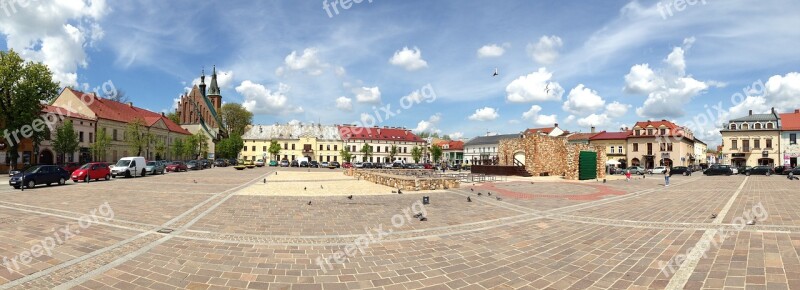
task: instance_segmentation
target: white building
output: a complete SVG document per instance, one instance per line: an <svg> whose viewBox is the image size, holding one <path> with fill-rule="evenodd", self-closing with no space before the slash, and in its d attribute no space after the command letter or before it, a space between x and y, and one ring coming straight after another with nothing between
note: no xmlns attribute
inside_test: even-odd
<svg viewBox="0 0 800 290"><path fill-rule="evenodd" d="M484 136L475 137L464 144L464 164L479 165L484 164L488 165L494 163L498 155L498 149L500 141L504 139L520 138L520 134L508 134L504 135Z"/></svg>
<svg viewBox="0 0 800 290"><path fill-rule="evenodd" d="M783 160L781 164L785 166L794 167L798 167L798 159L800 159L800 145L798 145L798 137L800 137L800 110L795 109L793 113L780 114L780 118L782 123L782 127L780 143L780 152Z"/></svg>

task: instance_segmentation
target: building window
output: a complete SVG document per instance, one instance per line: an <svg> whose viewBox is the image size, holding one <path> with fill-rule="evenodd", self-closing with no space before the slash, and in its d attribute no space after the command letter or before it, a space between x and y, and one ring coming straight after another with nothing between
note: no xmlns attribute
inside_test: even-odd
<svg viewBox="0 0 800 290"><path fill-rule="evenodd" d="M760 139L756 139L755 141L754 139L754 148L756 149L760 149Z"/></svg>
<svg viewBox="0 0 800 290"><path fill-rule="evenodd" d="M333 156L333 161L336 162L337 162L337 156Z"/></svg>
<svg viewBox="0 0 800 290"><path fill-rule="evenodd" d="M284 149L283 147L284 150L288 150L288 143L284 143L284 147L283 145Z"/></svg>
<svg viewBox="0 0 800 290"><path fill-rule="evenodd" d="M266 152L267 150L267 146L262 146L262 151Z"/></svg>
<svg viewBox="0 0 800 290"><path fill-rule="evenodd" d="M618 146L618 153L622 154L623 152L623 146Z"/></svg>
<svg viewBox="0 0 800 290"><path fill-rule="evenodd" d="M247 146L243 146L243 151L245 152L249 151L247 149Z"/></svg>
<svg viewBox="0 0 800 290"><path fill-rule="evenodd" d="M660 151L666 151L666 143L661 143L659 144L660 146Z"/></svg>
<svg viewBox="0 0 800 290"><path fill-rule="evenodd" d="M338 151L338 145L334 145L334 151ZM334 161L336 161L335 159Z"/></svg>
<svg viewBox="0 0 800 290"><path fill-rule="evenodd" d="M380 148L382 147L376 146L374 147L377 148L377 152L380 153L381 152Z"/></svg>
<svg viewBox="0 0 800 290"><path fill-rule="evenodd" d="M291 150L295 150L295 144L291 144Z"/></svg>
<svg viewBox="0 0 800 290"><path fill-rule="evenodd" d="M754 126L754 129L762 129L762 125L760 123L756 123Z"/></svg>
<svg viewBox="0 0 800 290"><path fill-rule="evenodd" d="M736 124L730 124L730 130L736 130L737 128Z"/></svg>
<svg viewBox="0 0 800 290"><path fill-rule="evenodd" d="M772 140L770 139L766 139L766 149L772 149Z"/></svg>
<svg viewBox="0 0 800 290"><path fill-rule="evenodd" d="M319 146L319 150L322 151L323 150L323 146L321 143Z"/></svg>
<svg viewBox="0 0 800 290"><path fill-rule="evenodd" d="M741 126L741 129L744 130L748 130L749 128L749 124L745 123L744 122Z"/></svg>
<svg viewBox="0 0 800 290"><path fill-rule="evenodd" d="M614 146L610 146L610 153L613 154L615 153L615 148Z"/></svg>
<svg viewBox="0 0 800 290"><path fill-rule="evenodd" d="M797 134L793 133L791 134L789 134L790 145L796 145L797 143Z"/></svg>
<svg viewBox="0 0 800 290"><path fill-rule="evenodd" d="M673 150L673 144L671 143L667 143L667 151L672 152Z"/></svg>
<svg viewBox="0 0 800 290"><path fill-rule="evenodd" d="M84 132L79 132L79 142L84 142Z"/></svg>
<svg viewBox="0 0 800 290"><path fill-rule="evenodd" d="M89 135L89 143L93 143L93 133L90 132Z"/></svg>
<svg viewBox="0 0 800 290"><path fill-rule="evenodd" d="M113 139L114 141L118 141L118 138L117 129L113 129Z"/></svg>
<svg viewBox="0 0 800 290"><path fill-rule="evenodd" d="M640 130L634 130L635 132L635 136L640 136Z"/></svg>
<svg viewBox="0 0 800 290"><path fill-rule="evenodd" d="M666 129L660 129L660 134L663 135L661 136L666 135Z"/></svg>
<svg viewBox="0 0 800 290"><path fill-rule="evenodd" d="M731 143L731 148L735 150L738 149L738 140L732 140Z"/></svg>
<svg viewBox="0 0 800 290"><path fill-rule="evenodd" d="M251 148L254 153L256 150L256 146L252 146L252 148Z"/></svg>
<svg viewBox="0 0 800 290"><path fill-rule="evenodd" d="M639 148L638 148L639 146L638 145L640 144L636 143L633 143L633 152L638 152Z"/></svg>
<svg viewBox="0 0 800 290"><path fill-rule="evenodd" d="M773 129L774 127L773 128L773 123L767 123L766 128L769 129Z"/></svg>
<svg viewBox="0 0 800 290"><path fill-rule="evenodd" d="M651 129L647 129L647 135L653 135L653 130Z"/></svg>
<svg viewBox="0 0 800 290"><path fill-rule="evenodd" d="M750 151L749 140L743 140L742 145L744 150L746 151Z"/></svg>

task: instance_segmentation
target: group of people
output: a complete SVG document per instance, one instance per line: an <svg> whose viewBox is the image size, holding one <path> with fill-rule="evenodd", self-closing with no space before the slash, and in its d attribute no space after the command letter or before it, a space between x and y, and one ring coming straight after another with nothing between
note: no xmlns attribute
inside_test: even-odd
<svg viewBox="0 0 800 290"><path fill-rule="evenodd" d="M671 167L666 166L664 173L665 177L665 187L668 187L669 185L671 173ZM630 181L632 178L632 174L630 170L625 170L626 181Z"/></svg>

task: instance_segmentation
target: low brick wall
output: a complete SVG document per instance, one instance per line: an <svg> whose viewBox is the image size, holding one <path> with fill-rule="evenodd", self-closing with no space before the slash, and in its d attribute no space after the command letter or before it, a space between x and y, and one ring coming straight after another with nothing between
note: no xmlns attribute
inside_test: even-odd
<svg viewBox="0 0 800 290"><path fill-rule="evenodd" d="M397 170L389 169L385 170L377 169L361 169L349 168L344 171L345 175L383 185L408 191L431 190L457 188L460 186L458 179L449 177L442 177L438 176L431 170Z"/></svg>

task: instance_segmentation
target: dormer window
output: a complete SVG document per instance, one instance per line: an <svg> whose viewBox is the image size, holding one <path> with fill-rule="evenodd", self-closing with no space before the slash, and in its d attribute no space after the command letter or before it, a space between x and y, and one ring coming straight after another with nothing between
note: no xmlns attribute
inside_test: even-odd
<svg viewBox="0 0 800 290"><path fill-rule="evenodd" d="M741 125L741 129L743 130L747 130L749 129L749 125L748 123L744 123Z"/></svg>
<svg viewBox="0 0 800 290"><path fill-rule="evenodd" d="M761 123L757 123L754 125L754 129L760 130L761 128L762 130L762 125Z"/></svg>
<svg viewBox="0 0 800 290"><path fill-rule="evenodd" d="M767 123L766 128L767 129L774 129L774 127L773 123Z"/></svg>
<svg viewBox="0 0 800 290"><path fill-rule="evenodd" d="M737 130L737 128L736 124L730 124L730 130Z"/></svg>
<svg viewBox="0 0 800 290"><path fill-rule="evenodd" d="M653 135L653 130L651 129L647 129L647 135Z"/></svg>

